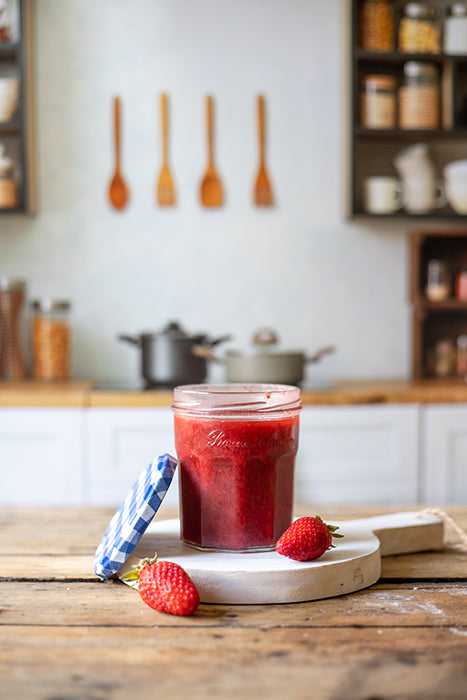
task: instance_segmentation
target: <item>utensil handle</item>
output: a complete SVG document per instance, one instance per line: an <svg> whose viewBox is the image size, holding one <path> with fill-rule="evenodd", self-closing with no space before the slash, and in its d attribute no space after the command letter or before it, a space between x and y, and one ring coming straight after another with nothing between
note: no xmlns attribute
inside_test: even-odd
<svg viewBox="0 0 467 700"><path fill-rule="evenodd" d="M121 334L118 336L118 340L124 341L137 346L141 346L142 342L142 341L140 337L125 335L126 334Z"/></svg>
<svg viewBox="0 0 467 700"><path fill-rule="evenodd" d="M212 96L208 95L206 98L206 109L207 131L208 162L209 165L213 165L213 103Z"/></svg>
<svg viewBox="0 0 467 700"><path fill-rule="evenodd" d="M114 98L114 132L115 148L116 166L116 170L119 171L120 169L120 99L117 95Z"/></svg>
<svg viewBox="0 0 467 700"><path fill-rule="evenodd" d="M265 118L264 114L265 110L264 105L264 97L261 93L257 98L258 127L259 148L260 164L264 165L265 157Z"/></svg>
<svg viewBox="0 0 467 700"><path fill-rule="evenodd" d="M162 92L160 99L161 117L162 143L162 150L163 164L167 164L168 158L168 117L167 94Z"/></svg>

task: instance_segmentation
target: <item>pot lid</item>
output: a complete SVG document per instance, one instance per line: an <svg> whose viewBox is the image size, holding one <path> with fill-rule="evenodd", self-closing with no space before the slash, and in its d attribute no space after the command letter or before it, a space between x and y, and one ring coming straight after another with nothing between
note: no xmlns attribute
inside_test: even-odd
<svg viewBox="0 0 467 700"><path fill-rule="evenodd" d="M206 337L204 334L188 335L183 329L177 321L170 321L161 331L147 332L142 334L144 338L149 338L153 339L160 338L166 339L171 341L186 340L190 340L197 342Z"/></svg>
<svg viewBox="0 0 467 700"><path fill-rule="evenodd" d="M141 473L126 497L112 518L96 551L94 559L94 567L96 575L102 578L107 579L117 572L136 546L159 508L171 483L178 461L167 453L153 460Z"/></svg>

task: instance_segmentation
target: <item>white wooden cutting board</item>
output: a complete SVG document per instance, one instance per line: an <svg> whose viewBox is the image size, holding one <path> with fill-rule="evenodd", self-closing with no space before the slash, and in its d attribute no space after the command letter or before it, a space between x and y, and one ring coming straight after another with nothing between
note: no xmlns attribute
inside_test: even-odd
<svg viewBox="0 0 467 700"><path fill-rule="evenodd" d="M181 543L179 520L156 521L151 524L127 561L118 571L118 578L135 567L140 558L151 557L157 552L158 558L176 562L186 570L198 588L201 601L207 603L253 604L303 602L346 594L370 586L379 579L381 571L381 556L416 552L443 548L443 520L436 515L403 512L364 519L332 523L339 525L339 532L345 538L334 540L335 548L327 551L319 560L308 562L296 562L275 552L229 553L201 551Z"/></svg>

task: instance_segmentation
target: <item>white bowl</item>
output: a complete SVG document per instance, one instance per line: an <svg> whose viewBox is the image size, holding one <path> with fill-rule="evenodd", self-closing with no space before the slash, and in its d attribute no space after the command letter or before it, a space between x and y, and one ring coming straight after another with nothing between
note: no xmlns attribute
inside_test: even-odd
<svg viewBox="0 0 467 700"><path fill-rule="evenodd" d="M13 117L16 111L18 105L20 92L19 85L20 87L19 80L15 78L8 78L2 77L0 80L0 123L9 122Z"/></svg>
<svg viewBox="0 0 467 700"><path fill-rule="evenodd" d="M467 178L467 159L461 159L447 164L444 168L444 175L446 180L453 180L463 179Z"/></svg>

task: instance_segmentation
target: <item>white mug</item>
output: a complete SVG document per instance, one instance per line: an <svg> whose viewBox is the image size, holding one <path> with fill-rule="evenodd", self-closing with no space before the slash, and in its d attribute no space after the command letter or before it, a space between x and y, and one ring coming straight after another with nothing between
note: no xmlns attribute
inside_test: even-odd
<svg viewBox="0 0 467 700"><path fill-rule="evenodd" d="M443 207L446 203L446 198L443 186L441 182L437 181L429 174L406 177L403 182L403 194L404 208L408 213L417 214L430 213L433 209Z"/></svg>
<svg viewBox="0 0 467 700"><path fill-rule="evenodd" d="M373 176L365 179L364 184L364 208L366 212L376 214L391 214L402 208L402 203L401 186L396 177L388 176Z"/></svg>

